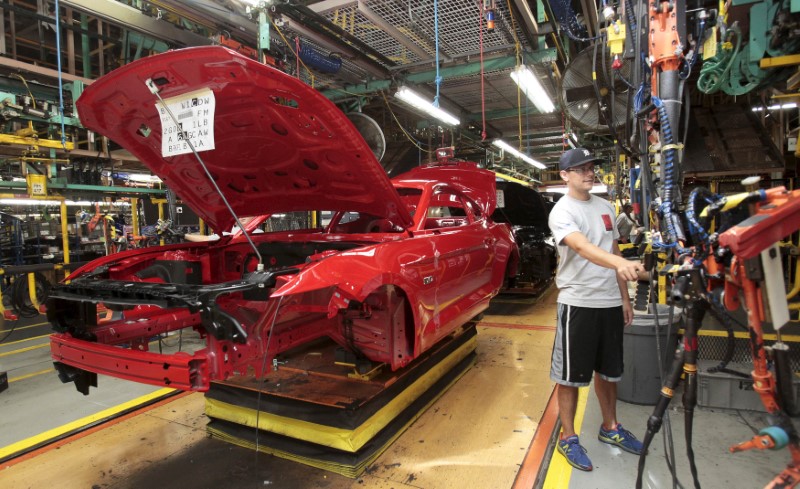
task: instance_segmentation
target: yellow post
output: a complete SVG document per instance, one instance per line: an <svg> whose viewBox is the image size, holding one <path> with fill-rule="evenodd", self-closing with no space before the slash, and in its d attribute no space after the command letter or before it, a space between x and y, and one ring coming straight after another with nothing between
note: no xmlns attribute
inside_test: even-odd
<svg viewBox="0 0 800 489"><path fill-rule="evenodd" d="M70 262L70 253L68 229L67 214L67 208L66 203L63 199L60 204L61 229L62 235L63 263L67 266ZM71 273L68 268L64 268L65 278Z"/></svg>
<svg viewBox="0 0 800 489"><path fill-rule="evenodd" d="M139 206L139 199L135 197L131 198L132 220L131 222L132 228L132 232L133 236L138 236L140 235L138 210Z"/></svg>
<svg viewBox="0 0 800 489"><path fill-rule="evenodd" d="M658 293L658 304L667 304L667 298L666 294L667 290L667 286L666 275L659 273L657 277ZM656 256L657 268L655 269L659 270L666 265L667 255L664 253L658 253Z"/></svg>
<svg viewBox="0 0 800 489"><path fill-rule="evenodd" d="M201 235L205 235L206 233L206 225L203 219L199 219L199 234Z"/></svg>
<svg viewBox="0 0 800 489"><path fill-rule="evenodd" d="M5 319L5 314L6 310L3 304L2 289L0 289L0 323L2 323ZM0 268L0 280L4 274L4 269Z"/></svg>
<svg viewBox="0 0 800 489"><path fill-rule="evenodd" d="M164 202L161 198L157 203L158 209L158 217L160 221L163 221L164 217ZM159 241L159 243L161 246L165 245L165 242L162 236Z"/></svg>
<svg viewBox="0 0 800 489"><path fill-rule="evenodd" d="M38 311L40 310L40 305L37 299L36 290L35 272L28 272L27 275L29 294L32 306Z"/></svg>

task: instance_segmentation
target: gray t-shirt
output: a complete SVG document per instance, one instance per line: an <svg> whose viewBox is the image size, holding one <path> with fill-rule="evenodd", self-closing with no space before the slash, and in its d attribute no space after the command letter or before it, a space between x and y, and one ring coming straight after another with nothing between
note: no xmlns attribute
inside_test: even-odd
<svg viewBox="0 0 800 489"><path fill-rule="evenodd" d="M622 302L615 270L595 265L564 244L561 241L568 235L576 231L582 233L591 243L608 252L613 252L613 242L620 237L615 225L615 212L613 206L606 201L591 194L589 201L583 201L564 195L554 206L549 216L549 226L557 244L559 260L556 282L559 292L558 302L579 307L602 308L620 306Z"/></svg>

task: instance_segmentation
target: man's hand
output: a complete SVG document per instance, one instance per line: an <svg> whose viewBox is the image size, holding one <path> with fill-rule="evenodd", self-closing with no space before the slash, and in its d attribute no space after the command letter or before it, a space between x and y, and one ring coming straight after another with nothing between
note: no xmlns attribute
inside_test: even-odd
<svg viewBox="0 0 800 489"><path fill-rule="evenodd" d="M627 327L631 325L633 321L634 317L633 309L631 304L630 299L623 299L622 307L623 311L624 321L624 326Z"/></svg>
<svg viewBox="0 0 800 489"><path fill-rule="evenodd" d="M616 267L616 271L619 278L628 281L637 281L639 272L645 272L644 267L641 262L627 260L620 257L620 259Z"/></svg>

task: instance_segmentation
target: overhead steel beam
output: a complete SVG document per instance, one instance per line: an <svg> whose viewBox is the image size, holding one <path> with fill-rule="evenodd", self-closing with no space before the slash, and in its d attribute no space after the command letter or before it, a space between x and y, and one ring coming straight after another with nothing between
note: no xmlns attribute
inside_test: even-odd
<svg viewBox="0 0 800 489"><path fill-rule="evenodd" d="M59 75L58 71L43 67L19 61L4 57L0 57L0 66L30 73L34 73L46 76L52 79L58 79ZM61 78L70 81L79 81L87 85L91 84L93 80L86 78L65 73L61 73Z"/></svg>
<svg viewBox="0 0 800 489"><path fill-rule="evenodd" d="M581 4L585 23L590 37L594 37L597 35L598 17L598 12L594 1L585 0L581 0Z"/></svg>
<svg viewBox="0 0 800 489"><path fill-rule="evenodd" d="M343 99L353 95L365 95L390 88L393 82L392 80L376 80L365 84L349 85L340 90L336 89L328 90L321 92L331 100ZM439 70L439 75L444 79L476 75L481 73L481 62L473 62L458 65L445 67ZM516 66L517 60L515 56L508 56L485 60L483 68L484 72L498 71ZM523 59L525 63L530 64L556 60L556 48L550 48L533 53L523 53ZM437 74L435 70L430 70L406 75L401 79L405 82L418 84L435 82Z"/></svg>
<svg viewBox="0 0 800 489"><path fill-rule="evenodd" d="M800 54L796 54L794 55L788 55L766 58L762 58L759 63L760 63L760 68L765 69L792 66L800 64Z"/></svg>
<svg viewBox="0 0 800 489"><path fill-rule="evenodd" d="M485 113L485 120L495 120L513 117L517 117L520 115L524 116L529 115L536 115L542 113L534 107L529 107L518 110L517 108L498 110L488 111ZM481 113L475 113L467 116L467 120L474 121L479 121L484 118Z"/></svg>
<svg viewBox="0 0 800 489"><path fill-rule="evenodd" d="M481 73L481 63L477 61L474 62L442 67L439 71L439 75L444 79L476 75ZM485 60L483 64L483 72L499 71L517 66L517 60L516 56L506 56ZM523 52L523 62L526 64L535 64L553 61L556 59L556 51L553 47L535 52ZM408 83L429 83L435 81L437 74L435 70L409 74L403 77Z"/></svg>
<svg viewBox="0 0 800 489"><path fill-rule="evenodd" d="M163 0L168 4L179 5L188 12L192 12L196 15L201 15L205 22L212 23L217 26L223 26L228 30L242 35L243 34L254 44L258 33L258 27L255 21L240 13L235 12L231 12L212 0Z"/></svg>
<svg viewBox="0 0 800 489"><path fill-rule="evenodd" d="M318 13L333 10L346 8L358 3L358 0L323 0L315 3L309 6L312 10Z"/></svg>
<svg viewBox="0 0 800 489"><path fill-rule="evenodd" d="M138 10L113 0L61 0L60 4L67 6L88 14L144 34L184 46L198 46L212 44L212 40L207 38L179 28L167 22L144 15Z"/></svg>
<svg viewBox="0 0 800 489"><path fill-rule="evenodd" d="M104 186L80 184L71 184L52 182L48 182L47 189L74 191L81 191L102 192L106 193L139 195L143 194L162 195L166 192L164 189L137 187ZM25 190L27 187L27 182L0 181L0 190Z"/></svg>
<svg viewBox="0 0 800 489"><path fill-rule="evenodd" d="M531 44L534 48L538 47L538 37L540 34L540 29L535 17L529 6L529 2L526 0L514 0L513 3L519 13L522 20L522 29Z"/></svg>
<svg viewBox="0 0 800 489"><path fill-rule="evenodd" d="M342 89L331 89L320 92L329 99L334 101L348 98L354 96L361 96L376 93L384 90L388 90L395 82L387 79L388 80L376 80L361 84L353 85L347 85Z"/></svg>

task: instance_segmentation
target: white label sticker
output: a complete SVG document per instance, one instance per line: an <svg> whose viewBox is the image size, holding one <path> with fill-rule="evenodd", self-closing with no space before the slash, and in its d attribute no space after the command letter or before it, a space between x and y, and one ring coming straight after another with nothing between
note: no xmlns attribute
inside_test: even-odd
<svg viewBox="0 0 800 489"><path fill-rule="evenodd" d="M166 109L159 101L155 104L160 117L162 128L162 157L173 156L192 152L189 141L197 152L212 150L215 149L214 127L215 97L213 92L209 89L204 89L163 100L177 121L177 125Z"/></svg>
<svg viewBox="0 0 800 489"><path fill-rule="evenodd" d="M496 208L503 208L505 207L504 198L504 193L502 189L496 189Z"/></svg>

